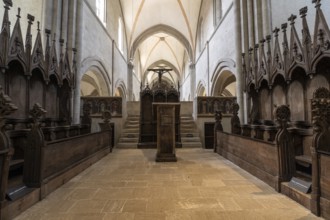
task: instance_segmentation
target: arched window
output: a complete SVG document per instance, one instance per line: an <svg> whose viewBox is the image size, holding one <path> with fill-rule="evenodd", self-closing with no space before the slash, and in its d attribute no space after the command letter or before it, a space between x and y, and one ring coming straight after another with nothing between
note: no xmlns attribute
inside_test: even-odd
<svg viewBox="0 0 330 220"><path fill-rule="evenodd" d="M214 17L214 26L217 26L219 23L222 17L222 0L213 0Z"/></svg>
<svg viewBox="0 0 330 220"><path fill-rule="evenodd" d="M106 23L106 0L96 0L96 13L100 20L104 25L105 27Z"/></svg>
<svg viewBox="0 0 330 220"><path fill-rule="evenodd" d="M123 22L121 17L119 17L118 22L118 45L119 49L123 54L124 42L124 37Z"/></svg>

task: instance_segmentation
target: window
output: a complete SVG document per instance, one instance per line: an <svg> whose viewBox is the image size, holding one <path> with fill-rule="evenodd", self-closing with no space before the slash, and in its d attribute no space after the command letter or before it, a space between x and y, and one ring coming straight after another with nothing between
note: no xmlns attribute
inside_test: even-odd
<svg viewBox="0 0 330 220"><path fill-rule="evenodd" d="M214 16L214 26L217 26L219 23L222 17L222 0L213 0Z"/></svg>
<svg viewBox="0 0 330 220"><path fill-rule="evenodd" d="M105 26L106 24L106 0L96 0L96 13L100 20Z"/></svg>
<svg viewBox="0 0 330 220"><path fill-rule="evenodd" d="M123 32L124 34L123 27L123 22L121 17L119 17L118 22L118 45L119 49L121 52L122 53L123 53L124 43L124 36Z"/></svg>

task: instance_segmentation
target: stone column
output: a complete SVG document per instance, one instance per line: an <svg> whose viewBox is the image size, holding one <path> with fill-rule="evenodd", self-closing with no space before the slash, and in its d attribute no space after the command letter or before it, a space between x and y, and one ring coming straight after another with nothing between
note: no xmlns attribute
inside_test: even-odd
<svg viewBox="0 0 330 220"><path fill-rule="evenodd" d="M266 36L272 33L272 29L270 21L271 13L271 7L270 0L264 0L264 2L262 4L262 8L263 24L263 35Z"/></svg>
<svg viewBox="0 0 330 220"><path fill-rule="evenodd" d="M258 42L259 42L264 38L263 29L263 20L262 9L262 5L266 3L261 1L263 0L257 0L257 21L258 37Z"/></svg>
<svg viewBox="0 0 330 220"><path fill-rule="evenodd" d="M69 47L68 54L69 52L69 57L72 58L73 54L72 50L71 49L76 46L74 46L76 30L75 28L76 26L75 18L76 12L75 8L76 4L76 0L69 0L68 5L68 19L67 30L67 34L66 38L68 49Z"/></svg>
<svg viewBox="0 0 330 220"><path fill-rule="evenodd" d="M128 86L127 84L128 94L128 101L133 101L133 71L134 67L133 60L130 60L127 65L127 82Z"/></svg>
<svg viewBox="0 0 330 220"><path fill-rule="evenodd" d="M235 34L236 48L236 82L237 88L236 86L237 93L236 91L237 101L238 105L242 107L241 108L239 112L239 117L244 120L244 110L243 105L244 107L243 96L243 81L242 60L242 56L241 58L242 50L242 46L241 19L241 11L240 0L235 0L234 3L235 22L236 36Z"/></svg>
<svg viewBox="0 0 330 220"><path fill-rule="evenodd" d="M190 94L191 100L189 101L194 101L195 96L196 82L196 70L195 63L190 63L189 66L190 76L191 82L191 86L190 84L191 88Z"/></svg>
<svg viewBox="0 0 330 220"><path fill-rule="evenodd" d="M73 116L73 124L77 124L80 123L80 84L83 73L79 72L81 71L82 53L82 41L83 21L83 6L84 2L82 1L77 1L76 8L76 36L75 38L76 42L75 43L77 51L76 61L77 63L77 70L75 78L76 82L75 83L74 98L73 103L74 101Z"/></svg>
<svg viewBox="0 0 330 220"><path fill-rule="evenodd" d="M247 56L249 49L249 28L248 9L248 3L246 0L242 0L242 16L243 18L241 19L243 26L244 44L244 51L246 55L245 58L245 62L247 65L248 61L248 56ZM243 99L244 101L243 106L240 106L241 109L244 109L244 116L245 117L241 118L241 122L245 123L246 125L248 114L247 115L248 109L248 97L246 92L243 92ZM244 82L246 76L242 76ZM244 88L244 83L243 86Z"/></svg>
<svg viewBox="0 0 330 220"><path fill-rule="evenodd" d="M69 7L69 1L67 0L62 0L61 16L61 22L60 35L60 39L64 39L66 43L68 40L68 35L67 37L68 29L68 25Z"/></svg>
<svg viewBox="0 0 330 220"><path fill-rule="evenodd" d="M250 47L254 48L255 42L255 29L254 12L254 0L248 0L248 13L249 29L249 33Z"/></svg>
<svg viewBox="0 0 330 220"><path fill-rule="evenodd" d="M47 0L49 1L44 1L43 6L43 12L41 24L41 30L49 29L49 31L52 27L53 7L53 1L51 0ZM46 40L45 42L44 40L43 45L45 45Z"/></svg>

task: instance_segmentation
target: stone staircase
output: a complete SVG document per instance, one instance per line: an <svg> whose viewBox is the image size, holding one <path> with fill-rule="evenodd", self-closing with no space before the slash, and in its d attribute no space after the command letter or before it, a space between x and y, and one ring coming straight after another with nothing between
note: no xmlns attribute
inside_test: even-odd
<svg viewBox="0 0 330 220"><path fill-rule="evenodd" d="M137 148L138 141L139 137L139 120L140 116L138 115L128 115L128 116L125 123L125 127L123 128L121 136L118 142L116 147L119 148Z"/></svg>
<svg viewBox="0 0 330 220"><path fill-rule="evenodd" d="M181 137L182 148L202 148L202 143L200 139L199 133L193 118L191 115L182 115L180 116L181 120L180 124L181 123L180 127Z"/></svg>

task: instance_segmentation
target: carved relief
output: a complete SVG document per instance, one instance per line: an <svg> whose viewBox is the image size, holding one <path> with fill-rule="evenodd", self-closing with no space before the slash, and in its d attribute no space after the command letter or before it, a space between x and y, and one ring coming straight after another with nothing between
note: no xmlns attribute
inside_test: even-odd
<svg viewBox="0 0 330 220"><path fill-rule="evenodd" d="M83 109L88 106L90 108L91 112L90 112L92 116L100 116L102 115L104 111L110 111L113 117L121 117L122 115L122 98L120 97L81 97L82 103L81 101L82 107Z"/></svg>
<svg viewBox="0 0 330 220"><path fill-rule="evenodd" d="M278 148L279 168L279 178L280 182L283 181L289 181L291 178L294 172L294 156L293 141L291 135L287 130L288 126L288 122L290 119L291 113L289 107L285 105L284 105L277 107L274 112L274 116L279 125L279 130L276 136L276 143Z"/></svg>
<svg viewBox="0 0 330 220"><path fill-rule="evenodd" d="M0 163L0 169L1 173L0 178L0 203L2 203L5 199L5 197L7 189L8 179L9 167L9 163L14 152L14 149L10 147L10 142L6 132L5 131L5 117L13 113L13 112L17 110L17 108L12 102L10 98L6 95L4 93L1 86L0 87Z"/></svg>
<svg viewBox="0 0 330 220"><path fill-rule="evenodd" d="M240 120L238 116L239 106L237 103L233 103L232 105L233 115L231 119L231 132L234 134L241 134L241 127Z"/></svg>
<svg viewBox="0 0 330 220"><path fill-rule="evenodd" d="M213 115L216 111L220 111L224 114L233 114L232 104L236 102L236 97L209 97L201 96L197 98L198 117L209 117Z"/></svg>
<svg viewBox="0 0 330 220"><path fill-rule="evenodd" d="M215 119L214 130L214 152L216 152L217 136L217 132L219 131L223 131L223 127L221 122L222 118L222 114L221 111L216 110L214 115Z"/></svg>

